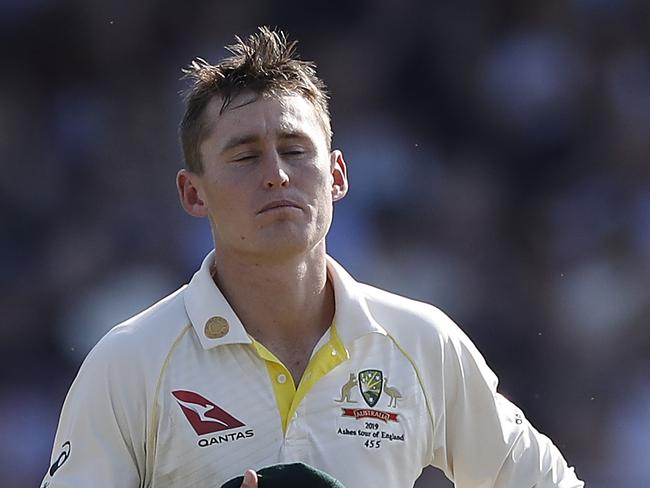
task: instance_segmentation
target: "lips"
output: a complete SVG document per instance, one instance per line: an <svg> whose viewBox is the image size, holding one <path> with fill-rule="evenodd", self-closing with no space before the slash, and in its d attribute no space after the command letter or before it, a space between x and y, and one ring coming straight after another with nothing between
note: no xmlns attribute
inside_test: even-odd
<svg viewBox="0 0 650 488"><path fill-rule="evenodd" d="M288 208L292 208L301 209L300 205L295 202L291 200L285 199L277 200L270 202L263 207L258 213L259 214L263 213L267 211L275 209Z"/></svg>

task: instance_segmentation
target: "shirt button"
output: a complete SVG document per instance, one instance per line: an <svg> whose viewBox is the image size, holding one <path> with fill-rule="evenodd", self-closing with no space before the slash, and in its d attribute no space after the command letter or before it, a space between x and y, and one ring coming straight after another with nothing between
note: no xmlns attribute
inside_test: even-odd
<svg viewBox="0 0 650 488"><path fill-rule="evenodd" d="M277 382L280 384L284 384L287 380L287 378L285 374L279 374L277 377Z"/></svg>
<svg viewBox="0 0 650 488"><path fill-rule="evenodd" d="M332 356L336 356L337 355L337 351L334 349L332 349L331 354Z"/></svg>

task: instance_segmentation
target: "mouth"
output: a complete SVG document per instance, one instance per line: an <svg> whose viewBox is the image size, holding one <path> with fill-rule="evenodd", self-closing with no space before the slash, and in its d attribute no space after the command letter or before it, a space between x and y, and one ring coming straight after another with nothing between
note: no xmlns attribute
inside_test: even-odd
<svg viewBox="0 0 650 488"><path fill-rule="evenodd" d="M265 205L257 214L261 214L269 211L294 208L294 209L303 210L298 204L293 201L284 199L285 200L279 200L273 201Z"/></svg>

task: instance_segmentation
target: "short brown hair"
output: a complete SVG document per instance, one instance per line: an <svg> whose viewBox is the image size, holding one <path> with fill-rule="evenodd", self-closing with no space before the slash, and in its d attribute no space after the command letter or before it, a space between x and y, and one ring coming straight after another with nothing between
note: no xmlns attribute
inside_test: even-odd
<svg viewBox="0 0 650 488"><path fill-rule="evenodd" d="M237 43L225 47L233 54L213 66L202 58L197 58L183 71L184 77L192 80L193 84L185 93L186 108L180 127L180 138L186 168L193 172L201 174L203 170L199 147L205 135L206 126L203 116L206 106L215 95L224 99L220 114L224 111L233 99L247 89L258 93L275 95L296 94L300 95L313 104L321 121L329 149L332 135L328 104L328 97L325 84L316 74L316 67L314 63L300 60L295 49L297 41L289 41L284 32L263 26L245 41L236 35Z"/></svg>

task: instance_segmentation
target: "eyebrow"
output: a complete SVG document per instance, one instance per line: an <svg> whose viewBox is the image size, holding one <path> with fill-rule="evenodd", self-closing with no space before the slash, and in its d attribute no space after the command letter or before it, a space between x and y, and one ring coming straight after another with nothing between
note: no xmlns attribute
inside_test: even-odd
<svg viewBox="0 0 650 488"><path fill-rule="evenodd" d="M244 134L246 135L237 136L232 138L228 140L221 151L222 154L238 146L249 144L253 143L259 140L259 136L252 134Z"/></svg>
<svg viewBox="0 0 650 488"><path fill-rule="evenodd" d="M250 144L257 142L262 138L256 134L244 134L242 135L236 136L228 140L221 151L222 154L238 146ZM294 139L309 139L309 136L304 132L300 130L288 130L286 131L282 131L277 138L281 140Z"/></svg>

